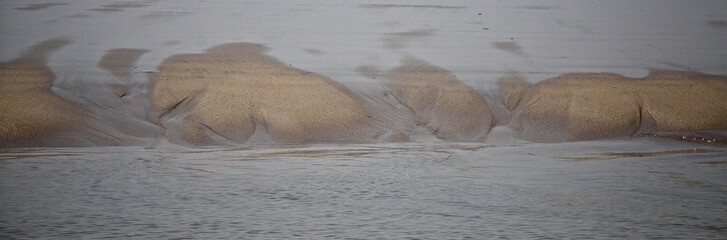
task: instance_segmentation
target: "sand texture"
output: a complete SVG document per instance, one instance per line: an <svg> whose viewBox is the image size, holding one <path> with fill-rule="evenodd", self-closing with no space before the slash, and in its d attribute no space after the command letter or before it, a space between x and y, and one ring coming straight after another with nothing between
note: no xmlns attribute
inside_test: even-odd
<svg viewBox="0 0 727 240"><path fill-rule="evenodd" d="M567 74L526 86L521 82L501 83L503 101L513 112L513 119L510 125L522 139L539 142L552 142L586 140L632 136L645 133L666 132L679 132L703 130L727 130L727 77L690 72L668 71L653 71L646 77L637 79L609 73L579 73Z"/></svg>
<svg viewBox="0 0 727 240"><path fill-rule="evenodd" d="M102 139L91 137L82 130L86 122L83 116L85 110L74 103L55 95L51 90L52 82L55 76L49 67L45 65L47 55L69 43L69 41L61 39L53 39L38 44L27 50L23 57L12 61L0 64L0 147L56 146L75 146L84 145L97 140L101 143Z"/></svg>
<svg viewBox="0 0 727 240"><path fill-rule="evenodd" d="M472 88L460 82L449 71L417 59L405 59L402 65L390 71L388 85L398 100L413 111L416 115L417 124L426 126L440 139L452 141L482 141L486 138L492 124L493 117L484 98Z"/></svg>
<svg viewBox="0 0 727 240"><path fill-rule="evenodd" d="M383 133L383 124L379 122L380 116L353 93L337 83L323 76L293 68L265 54L267 48L259 44L245 43L233 43L216 46L201 54L180 54L167 58L161 65L150 91L152 106L160 124L167 129L167 136L172 142L197 144L244 143L256 132L277 143L332 142L372 142Z"/></svg>

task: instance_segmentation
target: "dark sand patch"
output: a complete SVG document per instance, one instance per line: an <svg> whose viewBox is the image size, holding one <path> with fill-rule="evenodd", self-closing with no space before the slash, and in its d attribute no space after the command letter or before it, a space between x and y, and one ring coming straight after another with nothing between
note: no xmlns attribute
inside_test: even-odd
<svg viewBox="0 0 727 240"><path fill-rule="evenodd" d="M168 41L162 42L162 45L167 46L172 46L177 45L182 42L178 40L172 40Z"/></svg>
<svg viewBox="0 0 727 240"><path fill-rule="evenodd" d="M430 128L432 133L441 139L455 141L484 141L492 125L493 117L484 98L473 89L456 79L451 72L420 60L412 59L405 59L402 65L390 71L388 85L397 99L404 105L411 109L416 115L416 123Z"/></svg>
<svg viewBox="0 0 727 240"><path fill-rule="evenodd" d="M126 2L119 2L115 3L104 5L100 8L88 9L92 11L111 12L117 12L122 11L126 9L133 8L140 8L148 6L149 5L144 3Z"/></svg>
<svg viewBox="0 0 727 240"><path fill-rule="evenodd" d="M693 164L697 164L712 165L716 165L727 164L727 160L716 160L714 161L709 161L693 162Z"/></svg>
<svg viewBox="0 0 727 240"><path fill-rule="evenodd" d="M671 150L667 151L649 152L614 152L594 153L587 157L558 157L556 158L571 162L594 160L607 160L627 158L636 158L655 157L672 155L681 154L700 154L704 153L725 152L725 150L712 149L696 148L691 149Z"/></svg>
<svg viewBox="0 0 727 240"><path fill-rule="evenodd" d="M67 18L90 18L91 16L87 14L82 13L78 13L76 14L65 16Z"/></svg>
<svg viewBox="0 0 727 240"><path fill-rule="evenodd" d="M47 158L64 157L68 157L79 156L82 154L70 153L46 154L10 154L0 153L0 161L8 161L24 159L29 158Z"/></svg>
<svg viewBox="0 0 727 240"><path fill-rule="evenodd" d="M707 23L709 26L721 28L727 28L727 21L723 20L710 20L712 21L708 21Z"/></svg>
<svg viewBox="0 0 727 240"><path fill-rule="evenodd" d="M358 5L362 8L386 9L393 8L412 8L433 9L462 9L466 7L458 6L436 5L416 5L394 4L361 4L363 5Z"/></svg>
<svg viewBox="0 0 727 240"><path fill-rule="evenodd" d="M363 65L356 68L356 71L363 76L368 77L366 78L376 79L377 76L380 76L381 72L381 71L377 66L369 65Z"/></svg>
<svg viewBox="0 0 727 240"><path fill-rule="evenodd" d="M411 38L425 37L434 35L435 30L431 29L416 29L409 31L405 32L401 32L389 33L388 35L400 37Z"/></svg>
<svg viewBox="0 0 727 240"><path fill-rule="evenodd" d="M571 141L634 136L643 133L668 132L681 132L703 130L727 130L727 77L690 72L666 71L653 71L648 77L638 79L607 73L573 73L542 81L518 91L522 86L504 90L500 94L513 113L513 120L510 127L517 131L520 138L538 142L550 142Z"/></svg>
<svg viewBox="0 0 727 240"><path fill-rule="evenodd" d="M183 17L192 14L192 12L184 12L164 11L155 11L150 13L139 16L139 19L143 21L151 21L164 22L169 21Z"/></svg>
<svg viewBox="0 0 727 240"><path fill-rule="evenodd" d="M311 55L321 55L324 53L321 50L317 49L304 49L305 52Z"/></svg>
<svg viewBox="0 0 727 240"><path fill-rule="evenodd" d="M550 10L560 8L556 6L555 6L535 5L525 5L517 7L521 9L536 10Z"/></svg>
<svg viewBox="0 0 727 240"><path fill-rule="evenodd" d="M107 50L105 55L102 58L97 66L107 71L117 78L127 83L131 82L132 78L132 72L134 68L135 63L141 56L150 51L145 49L136 49L120 48L118 49L113 49Z"/></svg>
<svg viewBox="0 0 727 240"><path fill-rule="evenodd" d="M649 173L662 175L662 178L665 180L688 185L700 185L714 187L727 187L727 185L703 181L696 180L692 179L686 177L684 173L671 172L651 171L645 171Z"/></svg>
<svg viewBox="0 0 727 240"><path fill-rule="evenodd" d="M223 44L210 49L202 54L180 54L167 58L159 68L159 73L150 91L153 110L159 118L159 123L166 128L169 139L174 142L183 142L195 144L244 143L256 132L279 143L332 142L371 142L384 132L384 124L380 122L381 116L370 108L360 97L332 80L320 75L293 68L263 53L268 49L260 44L244 43Z"/></svg>
<svg viewBox="0 0 727 240"><path fill-rule="evenodd" d="M343 156L352 157L368 155L374 153L373 151L362 149L358 150L288 150L284 151L268 152L256 154L256 156L263 157L309 157L314 158L318 157L335 156Z"/></svg>
<svg viewBox="0 0 727 240"><path fill-rule="evenodd" d="M68 3L41 3L39 4L27 4L27 5L23 7L15 8L13 9L27 11L32 11L44 9L56 6L69 5Z"/></svg>
<svg viewBox="0 0 727 240"><path fill-rule="evenodd" d="M90 11L103 12L107 12L109 13L114 12L118 12L123 11L122 9L112 8L105 8L101 7L103 8L99 8L87 9Z"/></svg>
<svg viewBox="0 0 727 240"><path fill-rule="evenodd" d="M406 47L409 41L426 37L432 36L435 34L435 30L431 29L416 29L410 31L404 32L400 32L388 33L382 40L387 48L394 49L398 49Z"/></svg>
<svg viewBox="0 0 727 240"><path fill-rule="evenodd" d="M491 44L498 49L515 54L521 55L523 54L522 49L516 42L512 41L509 41L505 42L495 42Z"/></svg>

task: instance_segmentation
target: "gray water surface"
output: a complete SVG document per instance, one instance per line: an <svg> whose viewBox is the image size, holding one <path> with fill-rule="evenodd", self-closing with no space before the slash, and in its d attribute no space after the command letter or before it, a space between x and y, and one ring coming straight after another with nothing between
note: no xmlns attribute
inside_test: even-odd
<svg viewBox="0 0 727 240"><path fill-rule="evenodd" d="M479 144L428 143L353 145L328 145L243 149L194 149L170 146L151 149L136 147L23 149L0 149L0 239L76 239L83 238L198 239L232 238L255 239L321 238L398 239L415 238L419 239L628 238L696 238L715 239L727 237L727 154L724 148L656 139L632 139L560 144L530 144L511 146L492 146Z"/></svg>

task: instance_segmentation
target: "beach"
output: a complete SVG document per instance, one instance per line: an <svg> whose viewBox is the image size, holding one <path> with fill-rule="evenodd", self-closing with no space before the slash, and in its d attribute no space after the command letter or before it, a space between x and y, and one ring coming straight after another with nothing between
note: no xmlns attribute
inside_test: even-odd
<svg viewBox="0 0 727 240"><path fill-rule="evenodd" d="M629 2L625 1L592 2L561 0L540 4L523 1L475 1L386 3L364 0L350 2L230 1L0 1L0 183L0 237L5 238L345 238L688 238L722 238L727 235L721 216L724 212L727 117L727 3L720 1Z"/></svg>

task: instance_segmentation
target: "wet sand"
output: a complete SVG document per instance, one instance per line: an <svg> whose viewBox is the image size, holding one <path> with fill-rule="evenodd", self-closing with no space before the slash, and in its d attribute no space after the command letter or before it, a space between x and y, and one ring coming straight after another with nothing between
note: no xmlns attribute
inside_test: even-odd
<svg viewBox="0 0 727 240"><path fill-rule="evenodd" d="M132 74L136 62L141 56L150 51L145 49L131 49L122 48L118 49L109 49L98 63L98 67L112 74L116 78L122 82L120 83L112 85L112 89L117 96L122 97L126 96L128 94L133 81Z"/></svg>
<svg viewBox="0 0 727 240"><path fill-rule="evenodd" d="M0 147L53 146L65 146L84 145L83 141L93 141L93 138L79 131L86 123L83 116L85 111L81 106L55 95L51 89L55 76L46 63L47 55L70 43L70 41L62 39L53 39L39 43L28 49L22 57L12 61L0 64Z"/></svg>
<svg viewBox="0 0 727 240"><path fill-rule="evenodd" d="M420 141L425 134L447 141L483 142L495 123L491 107L481 94L458 80L450 71L415 58L406 58L401 65L383 75L382 87L391 91L382 95L396 102L369 101L335 81L324 76L294 68L265 54L266 46L252 43L233 43L216 46L201 54L180 54L169 57L159 67L159 73L151 75L149 95L131 79L135 61L148 50L138 49L110 49L97 64L117 79L114 84L84 90L91 101L76 101L58 96L50 89L55 75L45 64L47 54L69 43L64 40L52 39L33 46L21 58L2 64L2 147L40 146L94 146L147 143L160 136L174 143L190 145L324 143L328 142L349 143L402 141ZM535 142L561 142L637 136L652 136L716 144L723 142L715 137L727 129L727 77L690 72L668 71L653 71L649 76L637 79L611 73L573 73L531 84L518 74L500 78L500 104L510 111L509 116L498 116L497 126L507 125L519 139ZM378 68L371 66L358 69L363 75L378 76ZM701 131L698 139L680 133ZM133 98L126 97L136 87ZM116 97L104 93L115 91Z"/></svg>
<svg viewBox="0 0 727 240"><path fill-rule="evenodd" d="M411 109L416 114L416 124L425 126L440 139L452 141L483 141L487 136L493 121L493 117L484 98L473 89L457 80L451 72L423 61L415 59L405 59L402 65L390 71L388 85L392 89L395 96L401 103Z"/></svg>
<svg viewBox="0 0 727 240"><path fill-rule="evenodd" d="M92 4L68 3L30 3L3 1L0 21L11 23L0 26L7 36L2 38L3 86L3 146L59 146L148 145L152 142L170 142L194 145L221 144L249 144L470 141L503 144L526 142L561 142L637 136L649 136L715 144L723 143L726 130L724 82L725 71L725 3L714 1L691 5L687 0L664 4L637 2L602 3L561 0L545 4L506 1L466 2L443 5L415 3L385 4L363 0L344 3L319 2L292 5L266 2L212 2L208 3L152 1L124 2L105 0ZM22 50L35 43L61 37L73 40L47 60L30 56ZM517 81L495 85L498 78L511 72L521 75ZM642 79L650 69L666 69L675 71L657 71ZM32 81L43 87L23 88Z"/></svg>
<svg viewBox="0 0 727 240"><path fill-rule="evenodd" d="M615 137L627 137L645 133L666 132L681 132L703 130L727 130L727 124L727 82L727 77L690 72L668 71L654 71L646 77L637 79L609 73L581 73L567 74L530 85L516 79L501 80L503 102L513 111L513 119L510 125L518 134L520 138L537 142L553 142L591 140Z"/></svg>
<svg viewBox="0 0 727 240"><path fill-rule="evenodd" d="M87 146L145 145L150 143L156 134L155 126L144 119L148 106L143 100L133 99L127 102L123 97L128 94L131 86L131 67L142 51L113 50L103 58L99 64L103 69L109 71L120 80L119 84L104 85L94 82L72 85L73 89L58 89L60 95L52 90L53 82L56 77L51 68L46 65L48 55L71 42L64 39L52 39L37 44L26 50L22 57L5 63L0 64L0 147L40 147ZM80 91L84 95L75 95Z"/></svg>
<svg viewBox="0 0 727 240"><path fill-rule="evenodd" d="M202 54L180 54L166 59L159 68L159 73L151 90L152 105L161 125L165 127L170 141L178 143L204 144L246 143L256 130L261 138L254 141L273 141L277 143L327 142L372 142L387 130L380 121L381 116L355 94L327 77L293 68L265 54L267 48L259 44L245 43L223 44L210 49Z"/></svg>

